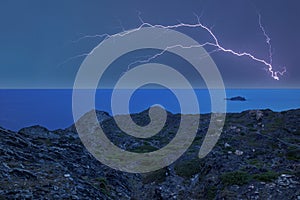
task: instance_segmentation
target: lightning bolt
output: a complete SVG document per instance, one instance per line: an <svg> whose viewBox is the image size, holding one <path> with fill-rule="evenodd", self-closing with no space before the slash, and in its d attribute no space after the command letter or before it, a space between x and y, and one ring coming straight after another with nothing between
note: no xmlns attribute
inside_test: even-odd
<svg viewBox="0 0 300 200"><path fill-rule="evenodd" d="M258 12L259 26L266 40L266 43L268 47L269 59L269 65L267 65L268 67L268 71L270 71L274 79L279 80L278 74L279 75L284 76L282 75L286 72L286 68L284 66L283 71L273 71L273 66L272 68L273 62L273 55L272 48L271 39L267 33L263 25L262 26L261 16Z"/></svg>
<svg viewBox="0 0 300 200"><path fill-rule="evenodd" d="M272 50L271 39L266 32L264 26L262 24L261 20L261 16L262 15L258 14L259 22L260 29L262 30L264 37L265 35L267 46L268 44L269 56L269 63L272 64L273 60L272 56L273 58Z"/></svg>
<svg viewBox="0 0 300 200"><path fill-rule="evenodd" d="M262 24L261 19L261 14L258 15L259 26L263 34L266 39L266 43L268 46L269 60L267 61L263 59L259 58L252 54L247 52L238 52L232 49L222 46L217 37L213 32L212 29L200 22L199 16L195 15L197 19L197 23L195 24L184 23L180 22L173 25L169 25L165 26L160 24L153 25L147 22L144 22L139 13L139 20L141 21L141 25L138 27L130 30L126 30L120 33L109 35L111 34L91 35L87 35L80 38L73 42L78 42L84 39L89 38L99 38L103 39L101 43L90 52L78 55L70 58L61 63L60 66L74 59L87 56L92 54L97 47L101 45L106 39L116 37L118 36L123 37L129 34L140 30L145 27L161 28L166 29L175 29L184 27L187 28L200 28L208 33L212 40L211 42L207 42L198 45L186 46L179 44L172 46L166 48L160 52L148 58L142 60L138 60L134 62L129 64L127 69L128 71L133 64L143 63L147 63L156 58L162 55L169 50L173 48L197 48L201 47L210 46L217 48L210 53L217 52L222 52L229 53L235 56L242 57L247 57L266 66L268 71L273 79L279 80L279 75L283 76L286 71L285 66L282 71L275 71L273 65L273 58L271 40Z"/></svg>

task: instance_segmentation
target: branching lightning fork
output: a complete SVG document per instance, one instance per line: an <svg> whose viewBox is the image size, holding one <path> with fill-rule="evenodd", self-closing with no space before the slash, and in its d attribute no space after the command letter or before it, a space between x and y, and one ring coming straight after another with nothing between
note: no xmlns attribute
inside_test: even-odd
<svg viewBox="0 0 300 200"><path fill-rule="evenodd" d="M197 19L197 23L195 24L184 23L180 22L174 25L170 25L166 26L158 24L154 25L143 21L139 14L139 18L142 24L138 27L130 30L123 31L125 32L109 35L111 34L91 35L87 35L80 38L73 42L78 42L86 38L104 38L100 44L104 41L109 38L120 36L122 37L134 32L138 31L145 27L161 28L166 29L174 29L183 27L190 28L200 28L206 31L211 37L213 41L211 42L206 42L202 44L190 46L186 46L179 44L168 47L159 53L149 58L141 60L138 60L128 65L128 71L133 64L143 63L147 63L156 58L162 55L167 51L173 48L195 48L200 47L211 46L217 48L212 52L219 51L229 53L236 56L241 57L247 57L266 66L268 71L273 79L279 80L279 75L282 76L286 71L286 67L281 71L275 71L273 65L273 60L271 40L266 32L264 27L261 21L261 16L259 13L259 26L264 36L265 36L267 45L268 45L269 61L259 58L252 54L247 52L243 52L241 53L236 51L232 49L226 48L221 45L217 37L210 28L206 26L200 22L200 18L196 15ZM90 52L75 56L70 58L66 60L59 65L62 65L74 59L87 56L93 53L96 47Z"/></svg>

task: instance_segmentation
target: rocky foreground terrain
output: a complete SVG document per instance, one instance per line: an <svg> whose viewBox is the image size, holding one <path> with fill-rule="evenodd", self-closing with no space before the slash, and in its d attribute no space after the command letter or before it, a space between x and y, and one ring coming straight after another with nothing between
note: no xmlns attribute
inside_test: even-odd
<svg viewBox="0 0 300 200"><path fill-rule="evenodd" d="M206 133L210 118L210 114L202 115L198 132L193 144L183 156L170 166L157 171L144 174L136 174L126 173L114 170L100 163L83 146L74 126L61 130L50 131L45 128L38 126L28 127L15 132L0 128L0 199L275 199L291 199L300 200L300 110L293 110L277 113L270 110L263 110L259 111L249 111L233 114L227 114L225 125L221 136L216 146L204 159L199 159L197 155L203 139ZM140 152L153 151L162 147L175 137L181 115L168 113L167 123L160 133L148 139L138 139L130 137L119 130L114 121L106 112L96 112L106 134L116 145L129 151ZM149 122L148 113L146 111L132 116L137 124L144 125Z"/></svg>

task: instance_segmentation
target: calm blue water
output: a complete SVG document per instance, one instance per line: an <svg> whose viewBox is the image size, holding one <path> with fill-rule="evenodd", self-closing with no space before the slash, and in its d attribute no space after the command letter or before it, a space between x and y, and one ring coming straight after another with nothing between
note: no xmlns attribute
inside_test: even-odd
<svg viewBox="0 0 300 200"><path fill-rule="evenodd" d="M65 128L69 126L73 123L72 110L72 90L0 90L0 126L8 129L15 130L28 126L35 125L41 125L46 127L51 130L61 128ZM226 91L227 97L240 96L246 97L247 101L241 102L227 101L227 112L239 112L250 109L264 109L268 108L275 111L279 111L300 108L300 89L230 89ZM177 100L173 94L167 89L151 90L153 89L140 89L135 92L131 99L129 107L132 113L139 112L146 109L153 104L161 104L168 110L174 113L180 112L180 108ZM110 104L110 100L111 90L98 90L96 96L96 108L111 113ZM200 109L201 113L211 113L209 93L206 89L196 90L197 97L200 104Z"/></svg>

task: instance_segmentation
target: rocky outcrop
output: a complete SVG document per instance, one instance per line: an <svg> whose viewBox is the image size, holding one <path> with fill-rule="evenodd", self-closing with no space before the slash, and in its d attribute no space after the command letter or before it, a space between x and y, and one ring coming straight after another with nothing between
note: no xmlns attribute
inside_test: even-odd
<svg viewBox="0 0 300 200"><path fill-rule="evenodd" d="M225 100L236 101L246 101L246 98L245 97L237 96L236 97L226 98L225 99Z"/></svg>
<svg viewBox="0 0 300 200"><path fill-rule="evenodd" d="M194 142L185 154L173 164L157 171L144 174L138 174L126 173L114 170L100 163L85 149L80 140L74 126L64 130L51 131L39 126L28 127L15 132L0 128L0 199L275 199L300 199L300 193L300 124L300 110L293 110L277 113L270 110L259 110L232 114L228 114L222 134L217 144L209 154L203 159L198 159L198 152L201 145L210 120L210 114L201 115L200 125ZM117 126L114 121L106 112L96 112L102 127L110 140L116 145L125 150L136 152L148 152L161 148L167 144L174 138L180 122L180 115L168 113L165 127L155 136L145 139L138 139L125 134ZM137 114L132 114L132 118L137 124L145 125L149 122L148 111Z"/></svg>

